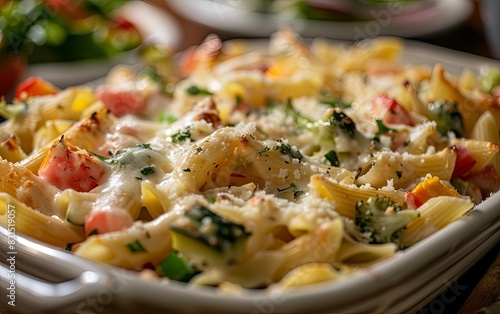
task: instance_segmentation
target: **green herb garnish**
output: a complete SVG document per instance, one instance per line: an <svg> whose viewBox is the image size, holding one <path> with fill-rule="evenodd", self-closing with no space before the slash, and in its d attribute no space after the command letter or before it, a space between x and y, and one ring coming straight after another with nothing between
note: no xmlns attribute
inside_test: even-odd
<svg viewBox="0 0 500 314"><path fill-rule="evenodd" d="M147 166L146 166L142 168L141 168L140 172L144 175L148 175L154 173L155 171L155 165L151 165Z"/></svg>
<svg viewBox="0 0 500 314"><path fill-rule="evenodd" d="M270 149L270 148L266 146L265 148L264 148L259 151L258 150L259 155L263 155L262 154L269 151Z"/></svg>
<svg viewBox="0 0 500 314"><path fill-rule="evenodd" d="M176 133L171 136L172 141L175 142L182 142L188 139L192 140L191 138L191 134L190 129L188 126L186 129L182 130L180 130Z"/></svg>
<svg viewBox="0 0 500 314"><path fill-rule="evenodd" d="M340 164L338 157L335 151L333 150L331 150L323 156L329 161L332 166L338 167Z"/></svg>
<svg viewBox="0 0 500 314"><path fill-rule="evenodd" d="M187 93L194 96L199 95L213 95L213 93L205 89L199 88L198 86L192 85L187 89Z"/></svg>
<svg viewBox="0 0 500 314"><path fill-rule="evenodd" d="M294 158L299 160L299 163L303 158L303 157L299 150L292 149L292 147L288 144L282 143L274 148L277 150L281 153L290 157L293 159Z"/></svg>
<svg viewBox="0 0 500 314"><path fill-rule="evenodd" d="M136 240L127 244L126 243L126 247L133 253L142 252L147 252L147 251L143 246L139 240Z"/></svg>
<svg viewBox="0 0 500 314"><path fill-rule="evenodd" d="M398 130L390 128L384 125L381 119L377 119L376 122L378 127L378 131L376 132L374 138L372 139L380 143L380 137L388 133L397 133L398 131Z"/></svg>

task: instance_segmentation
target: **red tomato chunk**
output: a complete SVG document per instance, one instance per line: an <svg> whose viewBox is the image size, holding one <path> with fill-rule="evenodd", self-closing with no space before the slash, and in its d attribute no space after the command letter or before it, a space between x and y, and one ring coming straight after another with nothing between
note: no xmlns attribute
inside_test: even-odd
<svg viewBox="0 0 500 314"><path fill-rule="evenodd" d="M133 220L129 213L124 209L116 208L112 210L100 210L92 212L86 221L84 229L87 237L94 234L101 234L125 229L129 227L133 224Z"/></svg>

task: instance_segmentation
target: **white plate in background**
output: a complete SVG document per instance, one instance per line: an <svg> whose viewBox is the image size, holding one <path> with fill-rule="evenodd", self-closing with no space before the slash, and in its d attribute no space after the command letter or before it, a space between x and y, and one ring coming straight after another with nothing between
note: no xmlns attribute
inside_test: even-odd
<svg viewBox="0 0 500 314"><path fill-rule="evenodd" d="M107 59L86 60L70 62L61 62L30 64L23 77L40 76L57 86L61 88L82 84L103 77L115 66L119 64L133 64L139 62L138 49L134 49L117 55ZM123 7L119 9L121 14L134 24L140 32L143 39L143 43L152 43L170 46L175 48L180 44L181 38L180 28L171 15L153 6L141 1L131 1Z"/></svg>
<svg viewBox="0 0 500 314"><path fill-rule="evenodd" d="M290 21L283 19L278 15L273 15L240 9L225 3L237 3L242 0L200 0L178 1L165 0L176 12L193 21L215 29L237 35L267 37L283 25L290 25L304 37L314 37L319 36L330 38L348 40L357 40L363 37L384 36L419 37L433 34L444 31L457 25L466 20L472 12L473 7L470 0L434 0L431 5L413 13L392 17L388 20L378 13L381 16L379 20L375 19L371 21L362 22L354 21L350 22L297 19Z"/></svg>

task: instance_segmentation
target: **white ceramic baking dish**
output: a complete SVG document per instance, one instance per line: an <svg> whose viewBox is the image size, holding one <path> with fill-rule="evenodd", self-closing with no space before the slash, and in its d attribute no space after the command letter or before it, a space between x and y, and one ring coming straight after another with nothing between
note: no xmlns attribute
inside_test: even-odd
<svg viewBox="0 0 500 314"><path fill-rule="evenodd" d="M1 285L2 291L6 292L10 285L8 258L15 255L15 284L16 306L11 309L17 312L32 313L46 312L83 313L308 313L326 312L331 313L413 313L433 299L500 242L500 193L496 193L465 216L424 240L386 260L345 279L302 288L285 293L271 293L265 290L251 291L236 295L222 294L211 288L187 289L184 284L142 280L136 273L103 265L77 257L69 253L18 235L16 240L14 254L8 247L8 231L0 226ZM493 64L500 66L499 62L413 42L405 42L407 48L403 61L414 63L441 63L454 74L458 74L464 66L477 71L484 65ZM2 293L1 304L8 308L6 293Z"/></svg>

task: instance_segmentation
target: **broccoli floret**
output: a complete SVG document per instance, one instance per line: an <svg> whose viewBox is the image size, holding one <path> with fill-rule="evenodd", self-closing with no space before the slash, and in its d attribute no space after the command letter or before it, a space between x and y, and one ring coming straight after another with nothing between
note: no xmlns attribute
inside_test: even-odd
<svg viewBox="0 0 500 314"><path fill-rule="evenodd" d="M277 141L280 143L274 148L279 151L281 154L289 156L292 159L298 159L300 163L300 161L304 158L303 157L300 151L296 149L292 148L293 147L289 144L283 143L282 141Z"/></svg>
<svg viewBox="0 0 500 314"><path fill-rule="evenodd" d="M326 159L331 165L338 166L341 158L341 153L348 153L352 151L354 146L360 146L355 144L359 137L355 124L352 119L345 114L341 109L336 108L327 110L322 122L318 128L318 142L319 150L318 154Z"/></svg>
<svg viewBox="0 0 500 314"><path fill-rule="evenodd" d="M369 236L370 243L387 243L392 242L402 246L399 242L400 233L410 221L419 216L419 212L416 210L402 210L398 204L386 197L380 197L371 197L365 202L360 200L356 205L356 211L355 222L361 232Z"/></svg>
<svg viewBox="0 0 500 314"><path fill-rule="evenodd" d="M23 103L7 105L4 99L0 100L0 122L9 119L15 121L15 122L19 122L27 116L29 112L28 107L25 103Z"/></svg>
<svg viewBox="0 0 500 314"><path fill-rule="evenodd" d="M355 124L352 119L345 114L341 109L335 108L327 111L323 120L324 122L320 125L319 130L319 134L320 144L325 153L333 149L338 149L336 142L342 142L344 141L349 142L354 139L356 132L356 128ZM325 150L324 146L328 146Z"/></svg>
<svg viewBox="0 0 500 314"><path fill-rule="evenodd" d="M352 119L345 114L341 109L335 108L332 113L329 122L334 127L342 132L345 132L349 137L353 138L356 130L356 128L355 124Z"/></svg>
<svg viewBox="0 0 500 314"><path fill-rule="evenodd" d="M428 105L429 110L432 112L433 117L437 124L437 129L442 135L446 135L450 131L456 134L457 137L462 137L463 131L463 122L461 113L459 112L457 104L454 102L446 100L438 100Z"/></svg>
<svg viewBox="0 0 500 314"><path fill-rule="evenodd" d="M500 68L494 67L489 67L482 70L481 73L480 79L481 85L484 91L488 93L492 93L494 87L499 86L500 86Z"/></svg>

